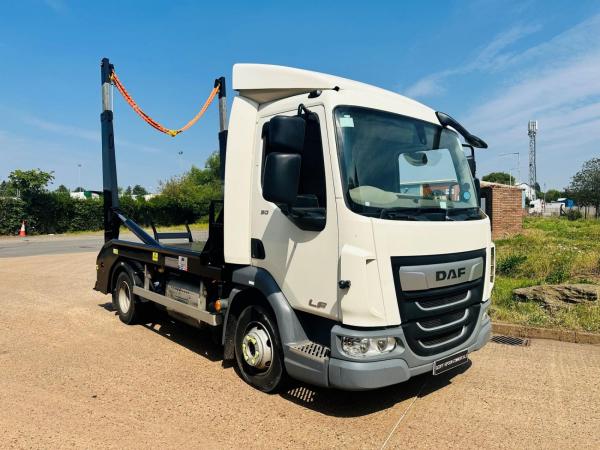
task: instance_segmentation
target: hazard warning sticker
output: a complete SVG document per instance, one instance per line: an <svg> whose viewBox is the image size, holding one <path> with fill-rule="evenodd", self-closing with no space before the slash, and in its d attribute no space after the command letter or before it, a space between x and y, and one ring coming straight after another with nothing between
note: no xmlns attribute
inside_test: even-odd
<svg viewBox="0 0 600 450"><path fill-rule="evenodd" d="M187 257L179 256L178 259L178 269L184 271L188 271L188 259Z"/></svg>

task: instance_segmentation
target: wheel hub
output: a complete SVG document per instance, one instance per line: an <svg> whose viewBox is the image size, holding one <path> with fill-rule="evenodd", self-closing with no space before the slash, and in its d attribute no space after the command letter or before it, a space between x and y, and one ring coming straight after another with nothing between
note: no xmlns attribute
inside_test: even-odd
<svg viewBox="0 0 600 450"><path fill-rule="evenodd" d="M127 313L130 307L130 294L129 287L126 283L122 283L119 290L118 297L119 307L123 313Z"/></svg>
<svg viewBox="0 0 600 450"><path fill-rule="evenodd" d="M255 326L249 330L242 340L242 352L245 362L252 367L259 369L267 369L270 365L272 361L272 354L270 338L266 331Z"/></svg>

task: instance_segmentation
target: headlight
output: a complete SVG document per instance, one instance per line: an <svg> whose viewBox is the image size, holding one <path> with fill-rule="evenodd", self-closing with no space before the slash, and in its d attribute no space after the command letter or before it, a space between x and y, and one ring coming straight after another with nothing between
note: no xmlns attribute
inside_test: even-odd
<svg viewBox="0 0 600 450"><path fill-rule="evenodd" d="M342 349L348 356L361 358L371 356L375 356L391 352L396 346L396 339L393 337L379 337L369 338L347 337L345 336L341 338Z"/></svg>

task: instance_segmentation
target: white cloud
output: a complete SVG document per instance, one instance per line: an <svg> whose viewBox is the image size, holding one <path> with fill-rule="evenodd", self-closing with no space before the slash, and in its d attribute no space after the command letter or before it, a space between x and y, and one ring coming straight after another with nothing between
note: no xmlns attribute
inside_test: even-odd
<svg viewBox="0 0 600 450"><path fill-rule="evenodd" d="M549 187L564 188L569 182L570 178L587 159L600 155L600 43L600 14L596 14L547 40L520 51L515 51L513 44L539 30L539 26L518 26L500 34L487 45L475 52L475 56L457 68L453 67L424 77L406 90L408 96L421 97L443 94L454 76L480 72L488 74L495 84L487 87L487 98L482 98L479 105L461 115L460 119L467 128L486 140L491 148L478 153L478 167L480 175L492 171L513 169L517 163L499 154L518 151L521 157L521 176L524 181L528 176L528 147L527 124L528 120L538 120L537 153L538 182Z"/></svg>
<svg viewBox="0 0 600 450"><path fill-rule="evenodd" d="M544 60L546 66L560 65L567 59L573 58L574 56L587 53L595 48L598 48L600 43L598 39L600 26L600 14L597 14L562 32L547 41L534 46L520 53L513 55L505 60L504 68L514 67L520 64L531 64ZM548 59L551 54L552 59Z"/></svg>
<svg viewBox="0 0 600 450"><path fill-rule="evenodd" d="M23 119L24 122L41 130L72 137L75 137L92 141L99 141L99 133L68 125L60 124L52 122L32 116L25 116Z"/></svg>
<svg viewBox="0 0 600 450"><path fill-rule="evenodd" d="M445 90L441 82L446 75L434 74L421 79L403 91L402 94L411 98L417 98L430 97L430 96L442 94Z"/></svg>
<svg viewBox="0 0 600 450"><path fill-rule="evenodd" d="M537 148L538 183L547 183L549 187L563 188L567 185L571 176L579 169L584 161L600 154L598 143L600 139L600 35L596 32L600 26L600 14L577 25L546 42L530 48L505 60L506 68L511 67L511 74L518 73L507 86L499 89L480 105L461 118L468 127L490 143L490 153L480 152L482 173L498 169L499 165L506 170L510 163L493 155L507 151L520 151L522 158L521 172L523 179L527 177L528 140L527 133L527 122L534 119L539 121Z"/></svg>
<svg viewBox="0 0 600 450"><path fill-rule="evenodd" d="M516 56L509 51L503 52L506 49L524 37L536 32L541 28L537 25L530 25L524 26L520 25L512 28L496 36L490 43L476 51L475 56L469 60L454 68L450 68L436 73L431 74L419 80L407 88L402 90L402 94L414 98L423 98L441 94L445 92L444 83L447 79L456 76L478 71L482 72L489 71L495 71L503 67Z"/></svg>
<svg viewBox="0 0 600 450"><path fill-rule="evenodd" d="M78 138L99 143L101 142L100 131L93 131L69 125L52 122L33 116L27 115L22 118L24 122L41 130L65 136ZM144 152L145 153L155 154L161 152L161 150L155 147L137 144L129 141L117 138L115 141L115 146L123 146Z"/></svg>

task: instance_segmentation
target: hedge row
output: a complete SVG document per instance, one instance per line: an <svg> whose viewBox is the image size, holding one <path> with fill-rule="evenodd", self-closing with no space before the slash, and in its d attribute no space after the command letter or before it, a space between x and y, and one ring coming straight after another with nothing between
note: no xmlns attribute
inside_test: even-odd
<svg viewBox="0 0 600 450"><path fill-rule="evenodd" d="M61 233L73 231L101 230L103 226L103 199L73 199L67 194L52 192L45 192L28 197L27 201L13 198L0 198L0 234L14 235L18 233L22 220L28 221L28 234L45 233ZM137 199L127 196L121 197L121 208L127 216L143 226L149 226L151 222L165 226L186 223L193 223L208 217L209 199L188 199L159 195L147 201L142 198Z"/></svg>
<svg viewBox="0 0 600 450"><path fill-rule="evenodd" d="M19 199L7 198L0 198L0 235L13 234L17 233L22 221L26 216L25 209L26 207L25 202Z"/></svg>

